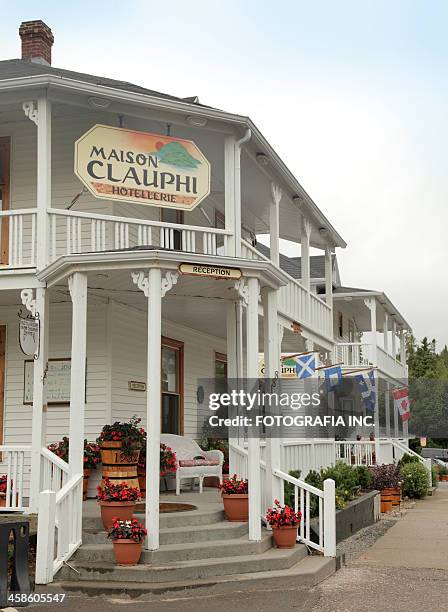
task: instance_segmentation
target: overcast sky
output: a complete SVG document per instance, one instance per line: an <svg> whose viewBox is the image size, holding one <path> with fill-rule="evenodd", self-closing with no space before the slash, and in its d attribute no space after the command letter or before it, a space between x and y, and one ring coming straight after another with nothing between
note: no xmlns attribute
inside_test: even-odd
<svg viewBox="0 0 448 612"><path fill-rule="evenodd" d="M201 0L158 2L150 0L77 2L23 1L0 0L1 21L0 58L19 57L18 27L22 20L43 19L52 29L56 39L53 51L53 65L136 82L149 88L181 96L198 95L202 103L250 115L349 245L338 253L344 285L384 290L414 328L416 336L436 337L440 345L448 342L448 285L446 268L448 261L448 175L446 170L448 79L448 1L333 1Z"/></svg>

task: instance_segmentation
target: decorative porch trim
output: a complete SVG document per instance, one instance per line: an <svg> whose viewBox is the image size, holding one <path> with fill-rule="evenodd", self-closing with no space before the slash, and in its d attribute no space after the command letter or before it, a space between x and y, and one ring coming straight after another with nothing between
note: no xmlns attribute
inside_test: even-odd
<svg viewBox="0 0 448 612"><path fill-rule="evenodd" d="M131 276L132 280L137 287L144 293L145 297L149 298L149 283L148 272L147 272L141 270L136 272L131 272ZM179 273L168 270L162 278L161 281L161 297L163 298L167 292L171 290L173 286L177 283L179 277Z"/></svg>
<svg viewBox="0 0 448 612"><path fill-rule="evenodd" d="M161 297L163 298L167 292L171 290L173 286L177 283L179 276L179 272L173 272L168 270L165 275L161 280Z"/></svg>
<svg viewBox="0 0 448 612"><path fill-rule="evenodd" d="M21 299L22 303L29 312L30 312L34 318L36 314L36 300L34 294L34 289L23 289L21 292Z"/></svg>
<svg viewBox="0 0 448 612"><path fill-rule="evenodd" d="M28 101L23 103L22 107L26 117L30 119L37 126L39 122L38 119L39 119L39 115L37 106L35 102L33 101Z"/></svg>
<svg viewBox="0 0 448 612"><path fill-rule="evenodd" d="M131 272L131 277L134 284L144 293L145 297L149 298L149 281L148 274L143 271L136 272Z"/></svg>
<svg viewBox="0 0 448 612"><path fill-rule="evenodd" d="M237 291L244 306L248 306L249 292L248 285L245 278L241 278L234 283L234 287L236 291Z"/></svg>

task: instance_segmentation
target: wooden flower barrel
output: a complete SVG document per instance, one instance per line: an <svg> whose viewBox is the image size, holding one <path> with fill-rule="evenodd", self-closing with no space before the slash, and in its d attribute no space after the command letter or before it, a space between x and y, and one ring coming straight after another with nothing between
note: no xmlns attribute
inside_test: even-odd
<svg viewBox="0 0 448 612"><path fill-rule="evenodd" d="M139 485L140 490L142 499L146 499L146 473L145 469L141 468L138 468L137 472Z"/></svg>
<svg viewBox="0 0 448 612"><path fill-rule="evenodd" d="M100 448L102 464L102 487L107 478L114 484L118 484L124 482L130 487L139 489L139 482L137 474L137 465L139 457L140 449L132 450L130 454L124 454L121 449L122 443L119 441L102 441Z"/></svg>
<svg viewBox="0 0 448 612"><path fill-rule="evenodd" d="M395 493L391 493L391 489L385 489L381 491L381 513L387 513L392 511L395 499L394 494Z"/></svg>

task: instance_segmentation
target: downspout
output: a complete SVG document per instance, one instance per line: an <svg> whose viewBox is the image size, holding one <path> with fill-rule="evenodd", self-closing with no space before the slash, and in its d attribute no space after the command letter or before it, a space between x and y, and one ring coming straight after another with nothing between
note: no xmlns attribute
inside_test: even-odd
<svg viewBox="0 0 448 612"><path fill-rule="evenodd" d="M235 142L235 180L234 178L235 186L235 226L234 230L235 234L235 257L241 257L241 149L243 145L249 141L252 135L251 129L247 128L243 137Z"/></svg>

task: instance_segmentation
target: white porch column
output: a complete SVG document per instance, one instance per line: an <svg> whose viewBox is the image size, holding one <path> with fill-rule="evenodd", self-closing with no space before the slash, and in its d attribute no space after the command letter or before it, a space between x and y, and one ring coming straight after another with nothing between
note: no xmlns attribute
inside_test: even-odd
<svg viewBox="0 0 448 612"><path fill-rule="evenodd" d="M41 467L40 452L46 441L46 417L47 411L46 388L46 371L48 360L49 330L49 294L46 288L36 288L35 311L39 315L40 327L40 345L38 358L34 361L33 384L32 443L31 470L30 493L30 512L35 513L38 511L38 505L41 486Z"/></svg>
<svg viewBox="0 0 448 612"><path fill-rule="evenodd" d="M389 438L391 437L390 410L390 385L389 381L386 381L385 398L385 408L386 430L386 437Z"/></svg>
<svg viewBox="0 0 448 612"><path fill-rule="evenodd" d="M71 355L71 379L69 429L70 446L69 463L69 478L83 473L84 431L86 383L86 347L87 325L87 277L86 273L75 272L69 279L69 286L72 302L72 332Z"/></svg>
<svg viewBox="0 0 448 612"><path fill-rule="evenodd" d="M237 311L239 304L235 302L230 302L227 304L226 321L226 331L227 341L226 345L227 355L227 372L228 378L232 385L233 386L238 378L238 336ZM234 454L231 448L232 443L237 444L237 439L229 437L229 473L232 474L236 473L234 461L235 461Z"/></svg>
<svg viewBox="0 0 448 612"><path fill-rule="evenodd" d="M306 217L302 215L302 222L301 245L301 277L302 283L306 289L310 290L310 238L312 226L310 221Z"/></svg>
<svg viewBox="0 0 448 612"><path fill-rule="evenodd" d="M260 442L259 437L254 437L253 432L248 439L248 471L249 493L249 539L255 541L261 540L261 519L260 515L261 507L261 478L260 461L261 457L260 448ZM247 345L246 349L247 361L247 378L251 383L258 378L258 365L259 345L258 322L258 310L259 282L257 278L248 278L247 282L248 286L248 303L246 311ZM251 384L247 385L250 389Z"/></svg>
<svg viewBox="0 0 448 612"><path fill-rule="evenodd" d="M270 216L270 257L272 262L277 266L279 266L279 206L282 195L282 191L280 187L274 183L271 183L271 189L272 199L271 199L269 212Z"/></svg>
<svg viewBox="0 0 448 612"><path fill-rule="evenodd" d="M278 329L277 298L278 296L277 291L267 287L262 291L263 313L264 347L265 379L274 379L280 375L280 362ZM281 441L280 437L272 437L268 434L266 438L266 454L265 458L267 479L265 485L265 501L269 504L273 504L274 499L281 499L281 489L282 483L272 475L273 469L281 469ZM266 392L272 392L269 387Z"/></svg>
<svg viewBox="0 0 448 612"><path fill-rule="evenodd" d="M389 331L388 329L389 325L388 314L385 310L384 314L383 327L383 340L384 342L383 347L386 353L389 353Z"/></svg>
<svg viewBox="0 0 448 612"><path fill-rule="evenodd" d="M37 235L39 238L37 241L37 268L41 269L47 265L48 261L48 246L49 242L48 219L47 209L51 207L51 103L49 99L45 97L40 97L37 102Z"/></svg>
<svg viewBox="0 0 448 612"><path fill-rule="evenodd" d="M405 341L404 330L402 326L400 329L399 335L400 341L400 361L403 366L407 365L406 364L406 352Z"/></svg>
<svg viewBox="0 0 448 612"><path fill-rule="evenodd" d="M227 238L227 251L226 255L233 256L237 256L236 244L241 242L241 221L239 218L239 224L236 223L237 218L235 191L235 136L227 136L225 139L224 149L225 183L224 189L225 193L225 229L231 231L232 235ZM237 227L239 228L237 232Z"/></svg>
<svg viewBox="0 0 448 612"><path fill-rule="evenodd" d="M395 402L393 403L394 421L394 436L395 438L399 438L400 434L399 429L399 415L398 410L395 406Z"/></svg>
<svg viewBox="0 0 448 612"><path fill-rule="evenodd" d="M147 347L147 456L146 483L146 524L148 528L146 547L150 550L157 550L159 546L159 495L161 412L161 300L162 296L161 281L161 270L157 268L150 268L148 275L149 283L147 293L148 300L147 315L147 328L148 332Z"/></svg>
<svg viewBox="0 0 448 612"><path fill-rule="evenodd" d="M330 336L333 337L333 264L332 251L330 247L325 248L325 286L326 302L331 309L330 324Z"/></svg>
<svg viewBox="0 0 448 612"><path fill-rule="evenodd" d="M396 357L396 341L397 327L395 319L393 319L392 324L392 340L391 344L392 356L395 360Z"/></svg>
<svg viewBox="0 0 448 612"><path fill-rule="evenodd" d="M371 360L374 367L375 391L375 403L374 424L375 446L376 463L380 462L380 451L379 436L380 432L379 427L379 398L378 396L379 386L377 366L378 362L377 353L376 305L376 298L366 298L364 301L370 311L371 327L371 334L372 338L371 345Z"/></svg>

